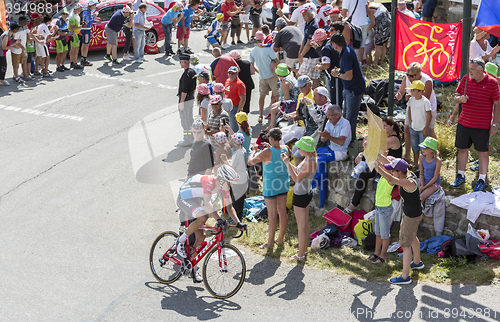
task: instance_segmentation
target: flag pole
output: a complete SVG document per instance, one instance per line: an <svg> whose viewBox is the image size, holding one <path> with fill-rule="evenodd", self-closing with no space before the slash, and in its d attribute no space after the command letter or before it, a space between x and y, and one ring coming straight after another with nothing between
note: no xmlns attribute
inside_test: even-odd
<svg viewBox="0 0 500 322"><path fill-rule="evenodd" d="M462 50L461 63L461 67L460 80L463 76L468 74L469 49L470 45L471 25L472 21L471 12L471 4L472 0L463 0L463 8L462 31ZM459 113L460 115L463 106L459 103Z"/></svg>
<svg viewBox="0 0 500 322"><path fill-rule="evenodd" d="M393 116L394 94L395 72L395 46L396 24L396 20L397 0L392 0L391 7L391 24L390 47L390 51L389 74L389 78L388 101L388 116Z"/></svg>

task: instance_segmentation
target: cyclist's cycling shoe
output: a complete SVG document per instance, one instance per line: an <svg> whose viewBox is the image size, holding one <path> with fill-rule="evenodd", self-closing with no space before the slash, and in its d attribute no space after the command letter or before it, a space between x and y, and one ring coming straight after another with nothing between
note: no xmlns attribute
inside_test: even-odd
<svg viewBox="0 0 500 322"><path fill-rule="evenodd" d="M179 242L179 238L176 238L175 242L176 246L176 250L178 255L184 258L187 258L187 254L185 250L185 243L183 242Z"/></svg>
<svg viewBox="0 0 500 322"><path fill-rule="evenodd" d="M203 282L203 277L196 271L198 271L198 267L194 267L192 274L193 282L195 283L199 283Z"/></svg>

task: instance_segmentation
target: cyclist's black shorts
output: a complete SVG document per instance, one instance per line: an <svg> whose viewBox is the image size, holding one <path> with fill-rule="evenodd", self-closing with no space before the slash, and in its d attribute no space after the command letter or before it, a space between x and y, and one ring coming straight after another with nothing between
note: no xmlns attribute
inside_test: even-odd
<svg viewBox="0 0 500 322"><path fill-rule="evenodd" d="M182 199L178 196L176 204L180 208L179 217L181 223L184 223L186 218L190 221L194 221L198 217L206 214L202 206L203 204L203 199L201 198Z"/></svg>

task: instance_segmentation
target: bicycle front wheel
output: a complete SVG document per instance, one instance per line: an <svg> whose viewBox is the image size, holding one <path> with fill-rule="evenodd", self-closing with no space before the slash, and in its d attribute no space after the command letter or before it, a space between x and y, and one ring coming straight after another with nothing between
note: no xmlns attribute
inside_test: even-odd
<svg viewBox="0 0 500 322"><path fill-rule="evenodd" d="M219 262L218 247L215 247L207 256L204 262L203 271L203 280L206 288L210 294L219 299L226 299L236 294L242 286L246 275L246 263L240 251L234 246L230 244L224 244L221 248L221 262L219 266Z"/></svg>
<svg viewBox="0 0 500 322"><path fill-rule="evenodd" d="M167 231L159 235L154 242L151 248L149 260L152 273L157 280L162 283L167 284L173 283L175 281L181 276L181 267L171 261L167 260L164 256L167 252L167 257L175 256L175 258L182 260L182 258L175 252L175 240L178 236L177 232Z"/></svg>

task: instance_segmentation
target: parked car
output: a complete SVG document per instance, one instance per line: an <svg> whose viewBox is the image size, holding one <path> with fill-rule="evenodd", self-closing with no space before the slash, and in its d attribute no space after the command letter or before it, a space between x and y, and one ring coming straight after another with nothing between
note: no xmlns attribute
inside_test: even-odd
<svg viewBox="0 0 500 322"><path fill-rule="evenodd" d="M99 3L96 9L98 11L98 15L96 18L91 30L91 37L89 50L96 50L105 49L107 44L107 40L105 32L105 27L110 18L117 10L121 10L128 1L120 0L113 0ZM161 23L161 19L165 13L163 9L153 2L147 1L147 20L153 22L153 27L146 31L146 45L153 45L158 42L165 39ZM123 47L125 43L125 35L123 29L118 34L118 47ZM56 22L61 16L62 9L53 16L52 25L55 25ZM51 41L49 49L50 53L55 53L56 51L55 43ZM66 6L66 9L71 13L76 3ZM87 6L87 1L80 1L80 4Z"/></svg>
<svg viewBox="0 0 500 322"><path fill-rule="evenodd" d="M272 23L272 10L271 12L272 6L272 2L267 2L262 8L261 18L263 23L264 23L270 26ZM290 12L288 4L284 3L284 5L282 11L288 18L290 13Z"/></svg>

